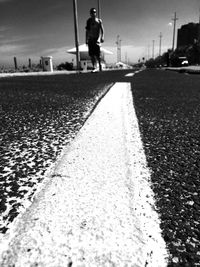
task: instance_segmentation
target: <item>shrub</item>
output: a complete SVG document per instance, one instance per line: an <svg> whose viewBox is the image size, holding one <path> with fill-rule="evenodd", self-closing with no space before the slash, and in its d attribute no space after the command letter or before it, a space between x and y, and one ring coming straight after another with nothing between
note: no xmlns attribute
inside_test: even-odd
<svg viewBox="0 0 200 267"><path fill-rule="evenodd" d="M61 63L61 64L57 66L57 70L73 70L73 63L65 62L66 63Z"/></svg>

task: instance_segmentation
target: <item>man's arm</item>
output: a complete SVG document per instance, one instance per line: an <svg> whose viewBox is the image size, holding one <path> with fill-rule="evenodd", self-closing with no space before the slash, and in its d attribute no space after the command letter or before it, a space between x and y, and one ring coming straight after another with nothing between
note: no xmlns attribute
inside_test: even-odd
<svg viewBox="0 0 200 267"><path fill-rule="evenodd" d="M89 23L89 18L86 23L86 28L85 26L86 31L85 38L85 43L88 44L88 36L89 26L90 28Z"/></svg>
<svg viewBox="0 0 200 267"><path fill-rule="evenodd" d="M104 41L104 28L102 22L102 20L100 20L100 25L101 39L101 43L105 42Z"/></svg>
<svg viewBox="0 0 200 267"><path fill-rule="evenodd" d="M85 42L87 45L88 43L88 30L86 29Z"/></svg>

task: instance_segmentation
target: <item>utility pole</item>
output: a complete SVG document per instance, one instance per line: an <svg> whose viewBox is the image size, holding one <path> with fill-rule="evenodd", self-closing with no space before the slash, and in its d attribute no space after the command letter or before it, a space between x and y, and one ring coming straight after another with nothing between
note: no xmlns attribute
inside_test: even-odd
<svg viewBox="0 0 200 267"><path fill-rule="evenodd" d="M29 57L28 61L28 65L30 69L32 66L31 59Z"/></svg>
<svg viewBox="0 0 200 267"><path fill-rule="evenodd" d="M97 8L98 14L98 18L101 18L101 11L100 0L97 0L98 10Z"/></svg>
<svg viewBox="0 0 200 267"><path fill-rule="evenodd" d="M162 33L160 31L159 39L160 37L159 46L159 56L161 56L161 51L162 37Z"/></svg>
<svg viewBox="0 0 200 267"><path fill-rule="evenodd" d="M155 40L153 40L152 43L153 43L152 48L152 57L154 60L154 48Z"/></svg>
<svg viewBox="0 0 200 267"><path fill-rule="evenodd" d="M176 27L176 22L178 19L176 16L176 11L174 14L174 18L172 20L174 21L173 32L173 36L172 47L172 51L174 51L175 35Z"/></svg>
<svg viewBox="0 0 200 267"><path fill-rule="evenodd" d="M117 35L117 42L116 40L117 48L117 62L121 62L121 42L120 37L121 36Z"/></svg>
<svg viewBox="0 0 200 267"><path fill-rule="evenodd" d="M14 57L14 62L15 70L19 69L18 68L17 59L18 58Z"/></svg>
<svg viewBox="0 0 200 267"><path fill-rule="evenodd" d="M77 1L75 0L73 0L73 4L74 18L74 22L75 38L76 54L76 58L77 68L78 72L80 69L80 59L79 44L78 28L78 21L77 6Z"/></svg>

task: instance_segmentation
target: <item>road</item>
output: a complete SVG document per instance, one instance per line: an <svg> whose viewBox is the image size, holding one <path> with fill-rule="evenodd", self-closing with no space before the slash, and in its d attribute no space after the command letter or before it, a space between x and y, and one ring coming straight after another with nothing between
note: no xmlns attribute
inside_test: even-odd
<svg viewBox="0 0 200 267"><path fill-rule="evenodd" d="M172 257L170 266L199 266L200 260L200 225L199 221L200 215L200 188L199 171L200 164L199 160L200 150L199 134L200 126L199 120L200 112L200 93L199 88L200 76L196 75L188 75L171 72L167 72L160 70L147 70L135 76L132 83L132 88L134 100L149 168L151 168L153 188L156 196L157 210L160 215L163 234L165 240Z"/></svg>
<svg viewBox="0 0 200 267"><path fill-rule="evenodd" d="M23 209L30 204L35 193L45 176L45 172L54 164L63 147L71 141L84 123L97 102L113 83L102 81L96 77L91 77L88 75L71 75L32 76L0 78L0 113L1 117L0 130L1 137L0 142L0 191L1 195L0 208L1 213L0 220L0 231L3 235L8 229L10 224Z"/></svg>
<svg viewBox="0 0 200 267"><path fill-rule="evenodd" d="M13 221L23 209L30 205L36 191L46 175L47 171L52 168L64 146L68 144L76 135L95 106L101 98L116 80L124 79L124 72L120 73L116 71L112 72L100 73L96 76L89 73L84 73L79 75L73 74L68 75L64 74L37 76L0 77L0 114L1 118L0 129L0 192L1 196L0 207L0 233L5 234Z"/></svg>
<svg viewBox="0 0 200 267"><path fill-rule="evenodd" d="M106 89L99 92L99 88L109 88L110 85L116 82L127 82L131 83L134 104L140 128L144 148L148 164L151 171L152 188L154 192L156 200L156 209L160 217L163 236L170 254L169 266L199 266L200 258L200 226L199 222L200 208L200 203L199 196L200 192L199 171L199 155L200 151L199 142L199 118L200 112L199 103L200 97L199 88L200 76L196 75L187 75L174 72L159 70L146 70L136 73L130 70L124 71L114 71L91 74L90 73L77 75L43 78L33 77L25 79L32 86L33 90L43 88L48 86L52 88L61 82L70 90L70 102L68 97L67 101L71 109L76 106L71 105L77 98L81 91L81 99L85 99L85 93L90 104L87 110L81 110L84 101L76 105L77 116L80 126L76 131L72 126L75 135L79 129ZM24 77L3 80L3 86L16 86L16 80L20 87L24 81ZM88 85L92 96L88 97L85 89ZM55 127L53 136L56 136ZM62 137L60 143L64 143ZM45 154L40 153L41 157ZM61 103L65 105L66 101ZM44 124L44 128L48 126Z"/></svg>

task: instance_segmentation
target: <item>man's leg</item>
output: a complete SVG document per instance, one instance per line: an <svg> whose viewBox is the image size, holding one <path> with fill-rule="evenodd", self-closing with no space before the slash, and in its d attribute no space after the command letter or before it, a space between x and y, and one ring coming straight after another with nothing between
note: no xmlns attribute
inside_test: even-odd
<svg viewBox="0 0 200 267"><path fill-rule="evenodd" d="M93 68L94 70L96 66L96 61L95 56L91 56L91 60Z"/></svg>
<svg viewBox="0 0 200 267"><path fill-rule="evenodd" d="M91 61L92 61L93 68L92 72L97 72L98 71L97 66L97 61L96 56L92 56L94 57L91 57Z"/></svg>
<svg viewBox="0 0 200 267"><path fill-rule="evenodd" d="M102 71L101 58L102 57L98 57L99 69L99 71Z"/></svg>
<svg viewBox="0 0 200 267"><path fill-rule="evenodd" d="M91 59L92 67L93 65L93 71L96 67L96 63L95 50L95 40L89 40L88 45L89 55Z"/></svg>
<svg viewBox="0 0 200 267"><path fill-rule="evenodd" d="M102 71L101 59L101 55L100 46L101 45L97 44L96 51L97 58L99 66L99 71Z"/></svg>

